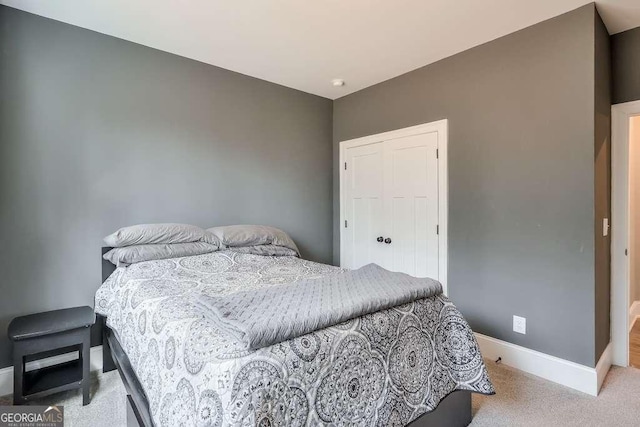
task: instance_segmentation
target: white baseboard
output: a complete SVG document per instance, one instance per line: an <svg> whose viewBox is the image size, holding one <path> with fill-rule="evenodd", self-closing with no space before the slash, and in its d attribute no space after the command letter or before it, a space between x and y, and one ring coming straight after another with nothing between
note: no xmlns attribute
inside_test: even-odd
<svg viewBox="0 0 640 427"><path fill-rule="evenodd" d="M611 364L612 351L610 343L595 368L582 365L520 346L477 333L476 337L482 353L483 357L493 360L501 359L501 363L554 382L597 397L597 395Z"/></svg>
<svg viewBox="0 0 640 427"><path fill-rule="evenodd" d="M73 352L47 358L32 362L27 363L27 370L36 369L73 360L77 358L77 352ZM0 396L8 395L13 393L13 367L12 366L0 369ZM93 371L98 370L102 371L102 346L91 347L90 354L90 369Z"/></svg>
<svg viewBox="0 0 640 427"><path fill-rule="evenodd" d="M629 332L633 328L634 324L640 317L640 301L634 301L631 306L629 310Z"/></svg>

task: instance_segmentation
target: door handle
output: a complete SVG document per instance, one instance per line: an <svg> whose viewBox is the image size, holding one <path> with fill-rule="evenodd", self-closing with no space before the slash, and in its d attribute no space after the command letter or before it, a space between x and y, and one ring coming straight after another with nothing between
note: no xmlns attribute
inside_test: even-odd
<svg viewBox="0 0 640 427"><path fill-rule="evenodd" d="M377 243L378 242L382 243L384 239L382 236L378 236L380 237L377 237L376 241L377 239Z"/></svg>
<svg viewBox="0 0 640 427"><path fill-rule="evenodd" d="M386 238L385 240L384 238L384 243L389 244L391 244L392 240L390 238Z"/></svg>

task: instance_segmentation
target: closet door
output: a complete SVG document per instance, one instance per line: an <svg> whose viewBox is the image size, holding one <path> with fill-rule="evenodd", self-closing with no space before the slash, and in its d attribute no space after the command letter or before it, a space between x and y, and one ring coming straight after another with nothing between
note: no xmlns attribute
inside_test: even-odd
<svg viewBox="0 0 640 427"><path fill-rule="evenodd" d="M384 141L384 182L385 238L390 238L390 243L384 243L387 249L385 265L391 270L403 272L414 276L438 279L438 165L437 153L438 141L438 132L433 132Z"/></svg>
<svg viewBox="0 0 640 427"><path fill-rule="evenodd" d="M346 228L344 235L345 267L356 269L371 262L385 267L384 255L387 249L386 245L380 241L383 236L383 217L384 213L383 194L384 187L383 182L383 142L346 149L345 192L345 219L347 223L340 225Z"/></svg>

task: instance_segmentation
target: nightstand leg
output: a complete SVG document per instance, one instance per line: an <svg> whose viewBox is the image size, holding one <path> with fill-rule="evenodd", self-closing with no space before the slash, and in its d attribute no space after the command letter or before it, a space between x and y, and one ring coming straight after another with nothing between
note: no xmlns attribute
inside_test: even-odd
<svg viewBox="0 0 640 427"><path fill-rule="evenodd" d="M19 343L14 343L14 380L13 403L15 405L20 405L25 403L23 396L23 378L25 367L25 363L21 346Z"/></svg>
<svg viewBox="0 0 640 427"><path fill-rule="evenodd" d="M82 364L83 374L82 379L83 401L83 406L90 403L90 335L87 330L86 335L83 341L82 348Z"/></svg>

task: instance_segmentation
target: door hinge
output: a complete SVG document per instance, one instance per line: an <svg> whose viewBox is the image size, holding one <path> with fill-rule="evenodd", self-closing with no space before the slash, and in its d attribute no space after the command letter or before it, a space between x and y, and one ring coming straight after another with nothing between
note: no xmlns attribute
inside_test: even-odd
<svg viewBox="0 0 640 427"><path fill-rule="evenodd" d="M439 234L439 225L436 226L436 232L438 236Z"/></svg>
<svg viewBox="0 0 640 427"><path fill-rule="evenodd" d="M345 161L344 166L344 170L347 170L347 164Z"/></svg>
<svg viewBox="0 0 640 427"><path fill-rule="evenodd" d="M346 219L344 222L344 227L347 228L348 227L348 223Z"/></svg>
<svg viewBox="0 0 640 427"><path fill-rule="evenodd" d="M439 159L439 149L436 149L436 158Z"/></svg>

